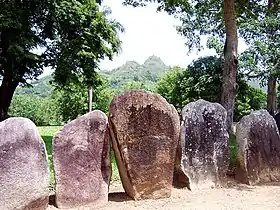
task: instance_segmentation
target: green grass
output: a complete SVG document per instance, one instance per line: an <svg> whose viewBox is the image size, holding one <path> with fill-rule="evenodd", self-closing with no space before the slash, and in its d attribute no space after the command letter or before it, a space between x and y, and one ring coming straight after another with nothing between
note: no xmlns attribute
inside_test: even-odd
<svg viewBox="0 0 280 210"><path fill-rule="evenodd" d="M62 126L40 126L42 127L38 127L39 132L41 136L45 143L48 156L50 173L50 189L53 190L55 189L54 172L53 167L52 148L52 139L54 135ZM114 153L111 148L110 156L111 156L112 171L112 175L111 179L112 181L116 181L120 180L120 179L116 162L115 158Z"/></svg>
<svg viewBox="0 0 280 210"><path fill-rule="evenodd" d="M119 181L120 179L120 178L117 165L114 153L112 147L111 149L111 153L110 151L111 158L112 172L111 181Z"/></svg>
<svg viewBox="0 0 280 210"><path fill-rule="evenodd" d="M53 165L52 150L52 141L53 135L63 126L41 126L43 127L38 127L39 132L41 136L45 143L48 156L49 163L50 175L50 189L52 190L56 189L53 187L55 186L54 175Z"/></svg>

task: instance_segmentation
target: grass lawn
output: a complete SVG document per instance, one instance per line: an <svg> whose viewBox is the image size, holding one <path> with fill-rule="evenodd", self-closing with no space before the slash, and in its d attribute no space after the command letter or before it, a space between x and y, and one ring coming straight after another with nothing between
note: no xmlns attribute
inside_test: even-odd
<svg viewBox="0 0 280 210"><path fill-rule="evenodd" d="M49 163L50 175L50 189L52 190L56 189L53 187L55 186L54 175L53 167L52 150L52 139L53 135L63 126L39 126L41 127L37 127L41 136L45 143L48 156Z"/></svg>
<svg viewBox="0 0 280 210"><path fill-rule="evenodd" d="M62 126L39 126L38 129L41 136L45 143L47 151L49 161L50 175L50 189L53 190L55 189L54 173L53 168L52 149L52 139L54 135ZM115 181L120 180L117 166L113 151L111 150L111 156L112 170L112 174L111 181Z"/></svg>

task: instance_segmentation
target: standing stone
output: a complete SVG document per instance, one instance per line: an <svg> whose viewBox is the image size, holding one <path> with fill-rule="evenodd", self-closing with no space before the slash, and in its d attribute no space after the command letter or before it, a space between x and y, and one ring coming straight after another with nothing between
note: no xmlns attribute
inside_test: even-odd
<svg viewBox="0 0 280 210"><path fill-rule="evenodd" d="M204 100L200 100L187 104L182 111L181 134L181 151L178 152L181 156L179 164L176 164L175 171L175 175L180 174L180 179L184 174L186 177L186 183L191 190L195 189L212 188L222 184L229 166L229 136L226 130L226 111L219 103L211 103Z"/></svg>
<svg viewBox="0 0 280 210"><path fill-rule="evenodd" d="M0 209L7 210L41 210L46 209L48 204L49 184L49 172L45 146L34 123L26 118L16 117L18 118L10 118L0 123L0 196L1 194L0 203Z"/></svg>
<svg viewBox="0 0 280 210"><path fill-rule="evenodd" d="M132 90L125 93L114 98L110 106L110 129L113 142L113 146L123 186L127 194L135 200L146 199L155 199L169 197L171 192L173 172L176 150L178 144L179 132L179 117L174 107L167 102L164 98L159 95L141 90Z"/></svg>
<svg viewBox="0 0 280 210"><path fill-rule="evenodd" d="M108 190L111 173L111 166L109 150L110 150L108 123L107 116L102 112L97 110L86 114L77 119L72 121L64 126L53 138L53 157L56 187L56 205L60 208L68 209L72 208L85 207L92 208L106 204L108 200Z"/></svg>
<svg viewBox="0 0 280 210"><path fill-rule="evenodd" d="M265 110L253 111L250 115L248 115L243 117L237 125L236 133L237 145L237 160L236 179L246 184L253 185L261 183L265 183L275 181L280 181L280 140L278 131L276 123L273 117Z"/></svg>

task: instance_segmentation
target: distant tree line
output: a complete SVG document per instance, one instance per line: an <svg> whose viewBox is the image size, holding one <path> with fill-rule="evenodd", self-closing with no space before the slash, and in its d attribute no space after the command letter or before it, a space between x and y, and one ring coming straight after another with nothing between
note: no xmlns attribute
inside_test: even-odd
<svg viewBox="0 0 280 210"><path fill-rule="evenodd" d="M162 76L159 76L158 82L151 82L143 70L139 76L143 79L142 81L134 80L132 76L129 80L125 79L125 82L120 81L119 86L110 85L110 78L117 78L113 75L105 78L104 74L98 75L98 85L94 87L93 96L93 109L98 109L103 111L108 114L109 105L114 96L124 91L132 89L141 89L150 91L161 94L170 103L174 105L179 112L188 103L200 99L202 99L213 102L218 102L221 96L221 92L223 67L223 59L213 56L209 56L200 58L193 62L185 69L178 67L173 67ZM88 111L87 102L87 86L83 80L83 76L79 76L79 82L70 83L67 87L61 88L55 84L47 86L45 84L46 79L42 79L42 83L38 82L34 89L30 88L19 89L12 102L10 109L10 115L27 117L34 121L37 125L55 125L64 123L74 119ZM243 116L250 113L253 110L261 109L266 107L266 94L261 90L248 85L243 74L240 73L237 77L238 90L235 108L234 121L238 121ZM43 95L44 89L51 90L51 94L47 97ZM49 82L51 77L46 77ZM44 88L40 89L41 83ZM153 68L149 70L153 73ZM117 71L123 71L123 68Z"/></svg>

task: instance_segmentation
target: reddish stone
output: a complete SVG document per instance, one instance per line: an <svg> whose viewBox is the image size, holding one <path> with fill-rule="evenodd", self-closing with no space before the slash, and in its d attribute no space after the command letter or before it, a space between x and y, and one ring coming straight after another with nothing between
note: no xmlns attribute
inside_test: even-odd
<svg viewBox="0 0 280 210"><path fill-rule="evenodd" d="M18 118L10 118L0 123L0 196L1 194L0 203L0 209L7 210L18 209L41 210L46 209L48 204L49 184L49 172L45 146L36 126L33 122L26 118L16 117Z"/></svg>
<svg viewBox="0 0 280 210"><path fill-rule="evenodd" d="M113 146L122 182L125 190L129 196L136 200L143 199L155 199L169 197L171 193L172 181L176 150L178 144L179 130L179 117L177 112L174 107L167 102L164 98L159 95L141 90L132 90L125 93L114 98L110 107L110 115L109 119L111 135L113 140Z"/></svg>
<svg viewBox="0 0 280 210"><path fill-rule="evenodd" d="M56 187L56 203L59 208L65 208L67 209L81 207L89 207L91 208L105 204L108 200L108 188L111 175L111 166L109 152L110 147L109 140L108 122L107 117L102 111L94 111L80 117L64 126L53 138L53 156Z"/></svg>

